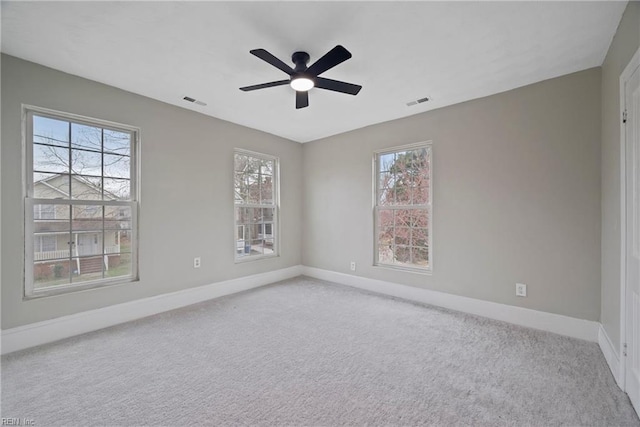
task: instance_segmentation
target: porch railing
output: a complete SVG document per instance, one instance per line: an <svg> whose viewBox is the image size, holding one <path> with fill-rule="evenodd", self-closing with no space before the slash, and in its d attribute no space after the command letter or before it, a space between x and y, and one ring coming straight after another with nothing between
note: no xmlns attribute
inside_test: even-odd
<svg viewBox="0 0 640 427"><path fill-rule="evenodd" d="M62 250L39 252L34 252L34 261L44 261L56 259L62 259L69 258L70 254L68 249ZM120 252L120 245L114 245L112 246L107 246L104 248L105 254L116 254ZM100 256L102 254L96 254L96 256Z"/></svg>

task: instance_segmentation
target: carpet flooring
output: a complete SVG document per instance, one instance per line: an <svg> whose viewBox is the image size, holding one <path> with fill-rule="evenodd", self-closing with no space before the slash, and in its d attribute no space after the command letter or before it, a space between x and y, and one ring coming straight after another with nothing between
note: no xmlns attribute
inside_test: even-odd
<svg viewBox="0 0 640 427"><path fill-rule="evenodd" d="M2 416L32 419L36 426L145 425L297 425L318 426L353 425L532 426L640 426L639 420L626 395L618 389L597 344L365 292L359 290L301 277L16 353L2 357Z"/></svg>

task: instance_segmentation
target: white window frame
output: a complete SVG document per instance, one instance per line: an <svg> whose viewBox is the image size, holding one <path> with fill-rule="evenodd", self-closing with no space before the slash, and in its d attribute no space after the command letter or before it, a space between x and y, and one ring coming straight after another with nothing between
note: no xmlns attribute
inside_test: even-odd
<svg viewBox="0 0 640 427"><path fill-rule="evenodd" d="M139 200L140 142L140 128L128 125L30 105L22 104L22 153L24 175L23 179L24 219L25 223L23 240L24 244L24 299L30 299L62 294L107 286L139 281L138 264L138 222ZM132 271L130 275L99 279L84 282L59 285L51 288L44 288L36 289L34 283L34 206L42 204L69 206L83 205L120 206L131 208L131 247ZM38 199L34 197L33 166L33 115L117 131L130 133L131 137L130 164L130 201L101 200L59 199Z"/></svg>
<svg viewBox="0 0 640 427"><path fill-rule="evenodd" d="M270 258L279 257L280 253L279 212L280 200L279 196L280 192L279 184L280 180L279 173L280 171L279 158L271 155L256 152L237 148L234 150L233 165L233 196L234 222L233 226L234 246L234 257L235 263L241 263ZM235 194L236 189L235 186L235 158L236 154L253 157L262 160L273 161L274 163L272 190L273 200L273 204L240 204L236 203ZM271 208L274 210L273 221L268 222L272 224L273 244L273 253L269 254L262 254L238 256L238 228L245 225L237 222L235 209L239 207L246 208ZM246 227L243 227L243 237L246 237Z"/></svg>
<svg viewBox="0 0 640 427"><path fill-rule="evenodd" d="M374 151L373 160L373 199L374 245L373 249L374 253L374 258L373 266L378 267L431 275L433 271L433 239L432 235L433 223L433 159L432 140L422 142L392 147ZM428 267L424 268L420 267L404 266L380 262L378 244L379 234L378 223L379 211L384 209L426 209L428 216ZM426 149L429 155L429 197L427 203L422 205L394 205L391 207L381 207L378 200L379 188L379 177L380 173L379 164L379 159L382 155L391 154L409 150L422 149Z"/></svg>

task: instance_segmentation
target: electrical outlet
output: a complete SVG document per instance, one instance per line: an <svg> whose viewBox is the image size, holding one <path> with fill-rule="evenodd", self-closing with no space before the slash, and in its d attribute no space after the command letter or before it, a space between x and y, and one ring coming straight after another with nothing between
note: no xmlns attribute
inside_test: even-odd
<svg viewBox="0 0 640 427"><path fill-rule="evenodd" d="M193 263L193 267L196 268L200 268L201 264L201 258L199 257L195 257Z"/></svg>
<svg viewBox="0 0 640 427"><path fill-rule="evenodd" d="M516 296L525 297L527 296L527 285L525 284L520 283L516 283Z"/></svg>
<svg viewBox="0 0 640 427"><path fill-rule="evenodd" d="M350 270L352 271L356 271L356 263L355 261L351 261L350 266Z"/></svg>

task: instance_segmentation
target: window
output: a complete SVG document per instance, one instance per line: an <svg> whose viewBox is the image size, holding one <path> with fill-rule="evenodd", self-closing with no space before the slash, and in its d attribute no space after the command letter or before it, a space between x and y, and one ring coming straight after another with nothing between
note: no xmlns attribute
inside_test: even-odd
<svg viewBox="0 0 640 427"><path fill-rule="evenodd" d="M375 264L417 271L430 272L432 268L431 235L431 143L422 143L375 153Z"/></svg>
<svg viewBox="0 0 640 427"><path fill-rule="evenodd" d="M261 154L236 150L234 166L235 222L236 233L235 256L237 261L278 255L277 219L278 215L278 162L277 158Z"/></svg>
<svg viewBox="0 0 640 427"><path fill-rule="evenodd" d="M55 205L38 205L34 207L34 220L55 219Z"/></svg>
<svg viewBox="0 0 640 427"><path fill-rule="evenodd" d="M57 239L55 235L39 235L34 237L34 251L37 253L56 251L57 249Z"/></svg>
<svg viewBox="0 0 640 427"><path fill-rule="evenodd" d="M33 107L25 107L26 178L25 217L25 295L29 297L42 296L92 287L135 280L137 276L136 247L137 187L135 167L138 132L135 128Z"/></svg>

